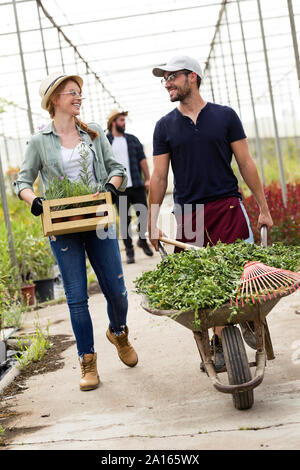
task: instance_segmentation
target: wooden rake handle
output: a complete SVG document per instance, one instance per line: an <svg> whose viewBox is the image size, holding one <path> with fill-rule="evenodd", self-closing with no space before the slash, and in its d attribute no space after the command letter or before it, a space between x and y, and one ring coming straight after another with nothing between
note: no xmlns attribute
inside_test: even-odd
<svg viewBox="0 0 300 470"><path fill-rule="evenodd" d="M196 246L189 244L184 243L164 236L162 236L158 238L161 242L169 244L176 246L180 248L187 249L200 249L201 247ZM147 231L144 236L149 237L149 233Z"/></svg>
<svg viewBox="0 0 300 470"><path fill-rule="evenodd" d="M189 249L201 249L202 247L184 243L179 241L162 236L158 238L161 241L168 244L174 245L180 248L188 250ZM267 226L263 225L260 232L261 244L262 247L267 247Z"/></svg>
<svg viewBox="0 0 300 470"><path fill-rule="evenodd" d="M185 249L200 249L201 247L196 246L189 244L184 243L179 241L167 238L162 236L163 237L159 237L159 240L165 243L177 246L177 247Z"/></svg>

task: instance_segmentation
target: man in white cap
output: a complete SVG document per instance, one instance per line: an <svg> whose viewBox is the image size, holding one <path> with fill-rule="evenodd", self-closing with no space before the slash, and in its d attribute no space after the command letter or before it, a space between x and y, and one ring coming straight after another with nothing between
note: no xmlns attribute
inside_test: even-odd
<svg viewBox="0 0 300 470"><path fill-rule="evenodd" d="M135 135L125 133L127 111L120 111L114 108L108 117L107 126L108 131L107 137L112 146L113 152L117 161L125 167L128 178L126 189L122 198L123 203L126 195L126 204L121 204L121 199L116 198L116 205L119 213L121 234L125 248L127 264L131 264L135 262L134 249L130 229L131 217L128 212L129 206L133 206L137 214L139 221L138 227L139 237L136 245L142 249L147 256L153 256L153 252L147 242L145 235L147 228L147 196L146 192L149 188L150 174L145 154L141 143Z"/></svg>
<svg viewBox="0 0 300 470"><path fill-rule="evenodd" d="M164 198L167 186L170 161L174 176L174 197L175 207L174 212L177 223L177 240L200 245L214 245L219 240L224 243L232 243L238 239L243 239L248 242L253 242L253 237L248 217L242 203L237 180L231 167L232 156L235 156L241 175L255 197L259 208L258 227L265 225L270 229L273 224L256 166L249 152L245 133L239 117L232 108L205 101L199 92L202 76L202 71L198 61L188 56L175 56L166 64L152 69L153 76L162 77L162 82L172 102L179 102L179 106L163 117L156 123L153 139L154 167L150 183L148 226L150 241L158 251L158 241L162 233L157 225L160 206ZM213 341L217 346L216 370L222 369L224 362L220 333L222 328L217 327ZM190 211L185 213L187 205ZM176 247L175 252L182 251ZM204 223L198 223L201 218ZM185 236L189 232L192 236Z"/></svg>

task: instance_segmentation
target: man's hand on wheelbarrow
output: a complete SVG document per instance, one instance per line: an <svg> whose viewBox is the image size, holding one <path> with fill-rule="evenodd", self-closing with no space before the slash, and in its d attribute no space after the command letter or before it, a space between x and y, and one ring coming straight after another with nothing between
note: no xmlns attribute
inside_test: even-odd
<svg viewBox="0 0 300 470"><path fill-rule="evenodd" d="M273 221L270 213L268 210L264 212L262 211L260 212L258 220L258 229L260 230L263 225L266 225L268 230L269 230L272 228L273 224Z"/></svg>
<svg viewBox="0 0 300 470"><path fill-rule="evenodd" d="M148 236L151 243L154 247L156 251L159 251L159 245L158 247L159 237L165 236L165 234L157 227L151 227L151 225L149 225L148 228Z"/></svg>

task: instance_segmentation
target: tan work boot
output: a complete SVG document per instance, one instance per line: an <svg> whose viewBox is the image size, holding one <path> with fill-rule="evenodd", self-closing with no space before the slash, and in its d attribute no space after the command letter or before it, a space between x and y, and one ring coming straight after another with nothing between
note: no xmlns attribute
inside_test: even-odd
<svg viewBox="0 0 300 470"><path fill-rule="evenodd" d="M109 327L106 333L106 335L109 341L116 346L119 357L124 364L130 367L134 367L138 361L138 357L136 352L128 340L128 335L129 331L126 325L125 330L122 334L118 336L112 333Z"/></svg>
<svg viewBox="0 0 300 470"><path fill-rule="evenodd" d="M100 381L97 369L97 353L92 353L88 354L84 354L82 358L79 358L80 367L81 367L82 376L79 383L80 387L80 390L85 391L94 389L98 387Z"/></svg>

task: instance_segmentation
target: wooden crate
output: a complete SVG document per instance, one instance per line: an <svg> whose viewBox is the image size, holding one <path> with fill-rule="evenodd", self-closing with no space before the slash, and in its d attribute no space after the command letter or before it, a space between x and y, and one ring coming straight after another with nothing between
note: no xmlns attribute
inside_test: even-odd
<svg viewBox="0 0 300 470"><path fill-rule="evenodd" d="M96 228L106 228L114 222L114 209L112 203L111 192L104 192L94 197L91 195L78 196L74 197L49 200L43 200L43 206L42 223L44 236L48 236L88 231L96 230ZM77 204L78 203L85 203L97 200L99 201L99 205L93 205L84 207L72 208L61 210L52 210L57 206ZM58 219L84 215L87 215L91 213L90 217L77 220L69 220L54 222Z"/></svg>

